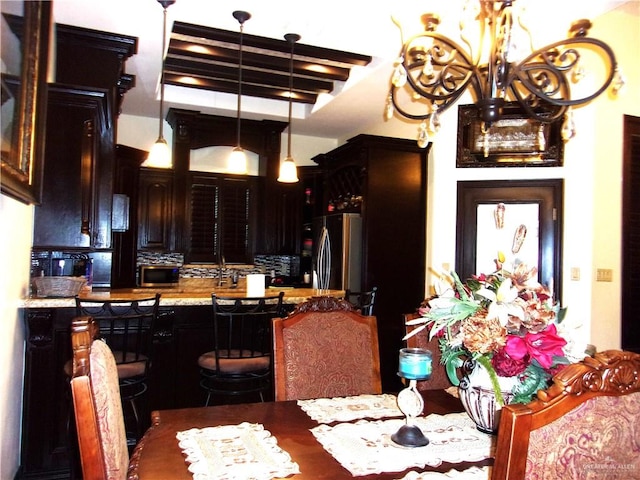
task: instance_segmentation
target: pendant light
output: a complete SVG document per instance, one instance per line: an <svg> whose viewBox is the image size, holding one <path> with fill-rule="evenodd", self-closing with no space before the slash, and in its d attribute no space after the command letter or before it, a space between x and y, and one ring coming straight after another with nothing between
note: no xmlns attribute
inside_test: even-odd
<svg viewBox="0 0 640 480"><path fill-rule="evenodd" d="M250 12L242 11L234 11L232 16L240 23L239 53L238 66L238 84L237 107L237 142L230 155L228 161L228 169L229 173L240 174L247 174L247 158L245 153L241 146L240 138L241 128L241 107L242 85L242 64L243 42L243 26L245 21L251 18Z"/></svg>
<svg viewBox="0 0 640 480"><path fill-rule="evenodd" d="M280 165L279 176L277 180L278 182L287 183L295 183L299 181L297 174L297 170L295 162L291 154L292 113L293 67L293 56L295 43L301 38L299 34L289 33L283 37L289 42L291 47L290 64L289 89L289 104L288 119L289 123L288 130L287 156Z"/></svg>
<svg viewBox="0 0 640 480"><path fill-rule="evenodd" d="M164 81L164 58L166 46L167 14L167 9L170 5L174 4L176 0L156 0L163 6L163 33L161 57L160 84L159 128L159 135L148 156L141 166L147 167L164 168L172 168L171 150L163 136Z"/></svg>

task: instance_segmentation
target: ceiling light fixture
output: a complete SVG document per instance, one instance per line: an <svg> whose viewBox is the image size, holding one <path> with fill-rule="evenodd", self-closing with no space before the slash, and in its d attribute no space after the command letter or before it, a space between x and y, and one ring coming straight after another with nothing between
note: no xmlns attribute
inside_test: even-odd
<svg viewBox="0 0 640 480"><path fill-rule="evenodd" d="M283 162L281 162L280 167L278 182L287 183L295 183L299 181L297 174L297 170L295 162L291 154L292 115L293 80L293 60L295 43L301 39L300 35L292 33L288 33L284 37L291 46L289 85L289 104L288 119L289 123L288 128L288 140L287 155Z"/></svg>
<svg viewBox="0 0 640 480"><path fill-rule="evenodd" d="M574 22L569 31L569 38L533 51L531 35L514 6L517 0L467 0L459 23L460 37L467 48L436 32L440 19L433 12L420 17L426 30L404 42L393 72L384 117L389 120L396 112L409 119L421 121L418 136L419 147L425 147L440 127L440 114L456 102L467 89L471 90L485 132L500 118L505 102L518 102L526 117L548 123L564 117L562 131L563 140L567 141L575 135L571 107L587 103L601 94L611 85L615 95L623 87L624 81L611 48L602 41L587 36L592 23L585 19ZM570 82L577 83L589 67L589 86L580 85L577 98L571 97ZM472 24L479 20L479 41L476 51L468 38Z"/></svg>
<svg viewBox="0 0 640 480"><path fill-rule="evenodd" d="M252 17L249 12L243 11L233 11L233 17L240 23L240 29L238 67L238 84L237 107L237 139L236 144L231 153L228 160L228 172L236 174L247 174L247 158L245 153L241 146L240 136L241 132L241 108L242 86L242 65L243 43L243 30L244 22Z"/></svg>
<svg viewBox="0 0 640 480"><path fill-rule="evenodd" d="M159 133L158 138L152 147L146 160L140 165L144 167L167 168L171 168L172 164L171 151L163 135L163 122L164 94L164 60L166 45L167 17L167 9L170 5L174 4L176 0L156 0L163 6L163 35L161 57L160 84L159 124Z"/></svg>

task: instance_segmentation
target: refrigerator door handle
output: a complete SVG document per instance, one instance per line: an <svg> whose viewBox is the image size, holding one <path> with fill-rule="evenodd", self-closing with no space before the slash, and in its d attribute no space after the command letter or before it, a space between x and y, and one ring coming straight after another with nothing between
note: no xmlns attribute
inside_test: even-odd
<svg viewBox="0 0 640 480"><path fill-rule="evenodd" d="M322 227L319 244L317 263L318 285L318 289L328 289L330 284L331 264L331 243L329 237L328 231L326 227Z"/></svg>

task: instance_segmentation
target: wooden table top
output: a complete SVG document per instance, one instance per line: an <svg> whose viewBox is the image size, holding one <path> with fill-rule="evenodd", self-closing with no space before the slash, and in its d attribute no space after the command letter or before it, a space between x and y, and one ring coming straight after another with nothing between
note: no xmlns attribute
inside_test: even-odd
<svg viewBox="0 0 640 480"><path fill-rule="evenodd" d="M131 460L130 478L145 480L169 479L174 480L189 480L193 478L189 471L175 434L186 429L213 426L238 424L242 422L259 423L276 438L280 447L291 455L292 459L298 463L301 473L291 477L292 479L327 480L355 478L330 455L314 437L310 429L318 425L293 401L255 403L196 408L156 411L152 415L154 425L149 430L141 441ZM431 413L443 414L463 411L462 406L459 400L440 390L424 391L425 405L425 415ZM438 467L429 470L445 472L453 468L460 470L474 466L490 465L493 459L487 459L482 462L459 463L455 464L444 463ZM362 480L401 478L406 472L391 473L356 477Z"/></svg>

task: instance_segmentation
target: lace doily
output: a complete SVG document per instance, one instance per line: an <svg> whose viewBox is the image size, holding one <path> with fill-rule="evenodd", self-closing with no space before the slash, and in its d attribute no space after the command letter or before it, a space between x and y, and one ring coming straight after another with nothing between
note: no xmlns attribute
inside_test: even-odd
<svg viewBox="0 0 640 480"><path fill-rule="evenodd" d="M368 418L377 419L382 418L403 416L397 405L397 401L395 395L385 394L380 395L364 395L330 398L322 398L306 400L298 400L298 404L311 418L319 423L346 422L359 419Z"/></svg>
<svg viewBox="0 0 640 480"><path fill-rule="evenodd" d="M189 465L188 469L193 475L194 480L244 480L249 478L257 480L267 480L277 477L286 477L292 474L300 473L298 464L293 462L288 454L277 445L277 441L263 425L244 422L238 425L231 425L188 430L176 433L176 437Z"/></svg>
<svg viewBox="0 0 640 480"><path fill-rule="evenodd" d="M453 469L445 473L435 472L418 472L412 471L407 473L401 480L490 480L491 471L490 467L486 466L484 467L471 467L465 470L461 471Z"/></svg>
<svg viewBox="0 0 640 480"><path fill-rule="evenodd" d="M390 436L394 433L405 423L405 419L395 419L372 421L360 420L355 423L341 423L334 426L320 425L310 430L314 436L335 459L354 476L377 474L383 472L398 472L412 467L439 466L442 462L457 463L465 461L479 461L492 456L492 441L491 436L478 431L475 424L466 413L454 413L445 415L432 414L426 417L417 417L416 422L430 442L427 446L415 448L400 447L391 441Z"/></svg>

